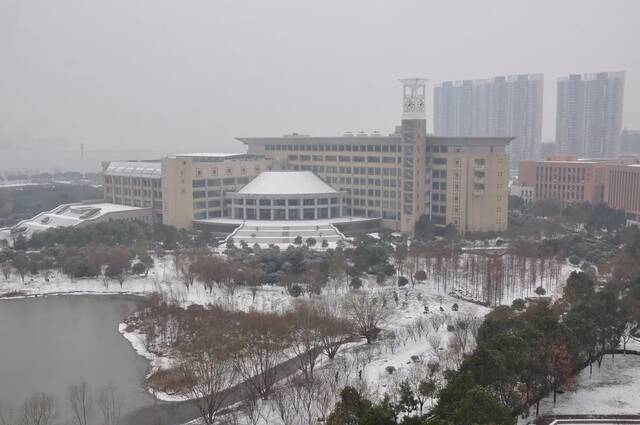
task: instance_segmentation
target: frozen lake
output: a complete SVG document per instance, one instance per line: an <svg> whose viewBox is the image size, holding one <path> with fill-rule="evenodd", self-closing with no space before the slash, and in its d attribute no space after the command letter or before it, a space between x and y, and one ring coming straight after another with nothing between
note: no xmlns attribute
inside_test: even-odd
<svg viewBox="0 0 640 425"><path fill-rule="evenodd" d="M134 298L115 296L52 296L45 297L9 300L0 300L0 403L17 407L35 392L43 392L55 397L61 423L70 418L69 403L67 397L69 386L84 378L93 389L94 413L99 414L97 399L99 390L107 384L114 384L123 399L123 416L140 408L153 405L155 400L143 389L143 382L148 366L147 360L136 354L128 341L118 333L118 324L137 307Z"/></svg>

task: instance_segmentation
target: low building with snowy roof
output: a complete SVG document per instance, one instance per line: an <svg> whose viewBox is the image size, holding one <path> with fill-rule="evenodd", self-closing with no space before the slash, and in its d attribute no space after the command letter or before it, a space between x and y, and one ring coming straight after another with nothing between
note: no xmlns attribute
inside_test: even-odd
<svg viewBox="0 0 640 425"><path fill-rule="evenodd" d="M84 202L86 203L64 204L59 206L49 211L43 212L32 218L20 222L11 228L10 233L13 240L21 235L28 239L35 233L43 232L50 229L65 227L76 227L115 220L140 221L151 223L153 219L151 208L145 208L102 202Z"/></svg>

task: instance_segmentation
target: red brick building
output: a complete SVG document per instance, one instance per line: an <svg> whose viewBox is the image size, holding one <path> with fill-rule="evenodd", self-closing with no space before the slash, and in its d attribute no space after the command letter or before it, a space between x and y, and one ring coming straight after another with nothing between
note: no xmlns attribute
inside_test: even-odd
<svg viewBox="0 0 640 425"><path fill-rule="evenodd" d="M630 220L640 220L640 160L636 158L626 158L618 160L579 160L575 157L569 156L554 156L541 161L523 161L519 162L518 184L534 188L536 200L559 200L563 206L576 202L605 203L613 208L624 210Z"/></svg>

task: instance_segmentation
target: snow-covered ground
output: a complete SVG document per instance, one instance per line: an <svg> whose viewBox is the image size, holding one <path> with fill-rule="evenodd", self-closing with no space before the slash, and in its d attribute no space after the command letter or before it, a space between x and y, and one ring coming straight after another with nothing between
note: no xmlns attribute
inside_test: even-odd
<svg viewBox="0 0 640 425"><path fill-rule="evenodd" d="M119 323L119 331L131 344L135 352L149 361L150 365L150 369L147 375L147 378L152 375L156 371L162 369L168 369L176 365L177 363L175 359L171 357L157 355L149 351L146 344L146 336L136 331L127 331L127 327L125 323ZM149 392L154 395L157 399L164 401L182 401L186 399L181 396L159 391L155 391L149 387Z"/></svg>
<svg viewBox="0 0 640 425"><path fill-rule="evenodd" d="M155 258L155 264L146 277L128 276L121 287L117 281L94 278L71 279L64 274L54 271L46 283L43 275L31 276L26 276L24 285L19 276L15 272L7 282L0 276L0 297L11 292L19 292L21 297L66 294L115 294L148 295L155 293L161 294L167 301L171 301L185 307L192 304L206 305L210 304L219 305L231 310L250 311L250 310L276 312L284 311L290 307L290 298L282 288L267 285L257 288L255 297L249 288L237 288L232 292L219 287L214 287L210 293L200 284L196 283L188 289L181 282L176 275L174 264L170 255L160 259Z"/></svg>
<svg viewBox="0 0 640 425"><path fill-rule="evenodd" d="M591 376L588 367L581 371L576 379L575 391L558 394L556 406L554 408L552 396L545 398L540 404L540 414L584 415L591 414L640 414L640 356L631 354L623 355L617 353L613 359L611 355L605 355L600 370L595 363ZM634 350L640 350L640 343L632 342L628 344L627 349Z"/></svg>
<svg viewBox="0 0 640 425"><path fill-rule="evenodd" d="M398 288L393 285L380 286L371 279L364 279L364 290L374 293L384 293L393 313L380 325L384 330L377 342L368 345L363 341L346 345L332 362L322 357L317 369L330 376L339 376L334 398L338 396L339 389L349 384L365 389L372 399L378 398L402 380L409 378L417 371L423 373L427 363L437 361L443 370L448 367L457 367L461 353L454 350L456 338L449 325L455 325L456 319L469 318L480 321L491 309L444 293L443 287L431 282ZM15 273L7 282L0 276L0 296L12 292L19 296L36 296L62 294L123 294L144 295L159 293L165 299L185 307L192 304L213 304L229 310L247 311L282 312L291 308L294 301L283 288L264 285L253 292L247 288L214 287L210 293L198 282L187 289L176 274L173 257L169 255L157 259L147 277L128 277L121 287L118 282L101 278L72 280L55 271L47 283L42 275L26 277L24 285ZM127 332L125 324L121 324L120 331L138 353L151 361L151 372L176 365L176 359L169 356L160 356L148 351L145 336L135 332ZM337 306L350 290L344 283L330 282L321 296ZM272 403L266 402L263 407L266 419L262 423L279 424ZM180 400L180 397L162 393L152 393L159 399L170 401ZM563 282L573 268L563 268ZM465 351L471 351L475 345L471 337Z"/></svg>

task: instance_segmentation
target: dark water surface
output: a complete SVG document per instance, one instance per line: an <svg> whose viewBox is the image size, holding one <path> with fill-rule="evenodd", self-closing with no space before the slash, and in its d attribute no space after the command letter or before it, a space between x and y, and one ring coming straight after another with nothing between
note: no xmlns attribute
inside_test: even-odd
<svg viewBox="0 0 640 425"><path fill-rule="evenodd" d="M8 300L0 300L0 403L17 407L34 392L45 392L56 399L60 422L64 423L71 417L67 397L69 386L84 378L93 389L95 414L99 414L97 401L100 388L109 384L114 384L123 399L123 415L154 404L154 399L143 389L143 381L148 369L148 361L135 353L129 342L118 332L118 324L137 308L135 298L115 296L56 296Z"/></svg>

